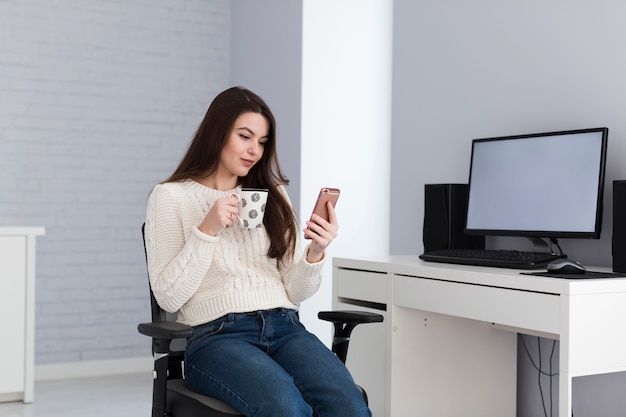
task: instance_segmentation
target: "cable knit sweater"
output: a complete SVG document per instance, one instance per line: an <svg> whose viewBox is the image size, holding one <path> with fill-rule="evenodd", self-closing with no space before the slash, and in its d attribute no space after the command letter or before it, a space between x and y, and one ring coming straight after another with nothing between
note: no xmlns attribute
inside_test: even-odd
<svg viewBox="0 0 626 417"><path fill-rule="evenodd" d="M225 191L214 190L194 181L187 181L159 184L152 191L148 199L145 229L145 238L150 284L158 304L168 312L178 312L178 321L193 326L208 322L231 312L245 312L282 307L296 309L301 302L315 293L320 286L323 261L313 264L307 262L298 242L295 258L278 265L276 260L268 257L269 239L264 228L247 229L237 225L223 230L216 236L206 235L197 228L218 198L228 197L233 190Z"/></svg>

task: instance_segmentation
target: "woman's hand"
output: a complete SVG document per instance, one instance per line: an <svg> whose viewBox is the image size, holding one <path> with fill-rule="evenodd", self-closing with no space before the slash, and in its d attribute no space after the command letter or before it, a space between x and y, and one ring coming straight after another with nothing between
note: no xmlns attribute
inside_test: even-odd
<svg viewBox="0 0 626 417"><path fill-rule="evenodd" d="M319 215L313 214L311 220L306 222L306 227L304 230L304 234L306 238L311 239L311 243L305 259L310 263L318 262L323 259L325 250L337 235L338 228L338 224L335 212L331 202L326 203L329 215L329 221L327 221Z"/></svg>
<svg viewBox="0 0 626 417"><path fill-rule="evenodd" d="M234 223L238 221L238 199L236 195L230 195L229 197L218 199L209 211L202 222L198 227L200 231L208 235L215 236L223 229L231 227Z"/></svg>

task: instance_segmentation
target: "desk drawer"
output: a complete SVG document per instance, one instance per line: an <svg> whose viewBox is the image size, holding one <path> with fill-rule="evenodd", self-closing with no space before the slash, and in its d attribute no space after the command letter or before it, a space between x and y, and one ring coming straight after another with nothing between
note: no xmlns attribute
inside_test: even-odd
<svg viewBox="0 0 626 417"><path fill-rule="evenodd" d="M357 270L336 268L337 297L342 298L346 298L383 304L387 304L386 289L386 284L387 274L374 272Z"/></svg>
<svg viewBox="0 0 626 417"><path fill-rule="evenodd" d="M400 275L394 275L393 299L396 306L405 307L514 327L556 334L560 334L560 299L558 295L495 287L477 285Z"/></svg>

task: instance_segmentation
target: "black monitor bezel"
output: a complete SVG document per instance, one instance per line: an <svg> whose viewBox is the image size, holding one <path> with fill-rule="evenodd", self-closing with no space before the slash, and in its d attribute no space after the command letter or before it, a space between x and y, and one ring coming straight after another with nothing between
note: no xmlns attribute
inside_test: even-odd
<svg viewBox="0 0 626 417"><path fill-rule="evenodd" d="M596 213L595 226L593 231L574 231L526 230L474 229L467 228L467 215L464 229L464 233L470 235L493 236L528 237L551 238L564 238L597 239L601 238L603 211L604 189L606 165L606 160L608 140L608 127L599 127L593 128L526 134L474 139L472 142L468 189L468 210L469 208L469 200L471 196L472 178L472 168L474 157L474 147L476 143L491 141L512 140L532 138L549 137L582 133L602 132L602 140L596 206Z"/></svg>

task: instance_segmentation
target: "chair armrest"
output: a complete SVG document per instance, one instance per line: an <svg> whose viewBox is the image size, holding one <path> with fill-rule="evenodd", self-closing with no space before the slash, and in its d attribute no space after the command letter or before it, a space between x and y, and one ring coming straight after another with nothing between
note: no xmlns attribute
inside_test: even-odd
<svg viewBox="0 0 626 417"><path fill-rule="evenodd" d="M363 311L357 311L342 310L338 311L326 311L318 313L318 318L322 320L329 321L334 324L334 335L332 345L332 350L341 361L345 363L347 356L348 347L352 330L359 324L370 323L383 322L384 317L380 314Z"/></svg>
<svg viewBox="0 0 626 417"><path fill-rule="evenodd" d="M138 332L152 338L152 349L154 360L153 392L152 413L152 417L160 417L165 416L165 404L167 396L167 382L170 375L174 377L179 377L182 373L180 366L182 352L170 352L170 346L172 342L178 339L186 339L192 336L195 330L192 327L173 321L160 321L162 322L140 323L138 326ZM178 360L170 362L170 356Z"/></svg>
<svg viewBox="0 0 626 417"><path fill-rule="evenodd" d="M329 321L335 323L355 323L357 324L366 323L383 322L383 316L380 314L363 311L355 311L341 310L339 311L324 311L318 313L318 318L322 320Z"/></svg>
<svg viewBox="0 0 626 417"><path fill-rule="evenodd" d="M172 321L161 321L163 322L142 323L138 325L138 330L140 333L155 339L160 339L171 340L183 338L188 338L192 336L194 332L193 328L184 324Z"/></svg>

